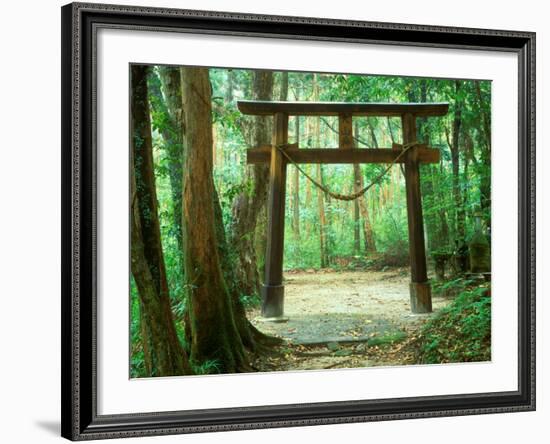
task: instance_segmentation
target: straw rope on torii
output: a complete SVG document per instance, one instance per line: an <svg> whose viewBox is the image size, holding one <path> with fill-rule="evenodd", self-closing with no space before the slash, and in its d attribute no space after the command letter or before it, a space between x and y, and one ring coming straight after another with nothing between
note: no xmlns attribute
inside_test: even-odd
<svg viewBox="0 0 550 444"><path fill-rule="evenodd" d="M364 195L368 190L379 182L406 152L414 146L421 145L416 141L403 145L403 148L391 163L365 187L358 191L352 194L344 194L336 193L332 191L312 177L292 159L284 149L284 145L276 145L276 147L290 163L296 167L310 182L326 194L335 199L345 201L352 201Z"/></svg>

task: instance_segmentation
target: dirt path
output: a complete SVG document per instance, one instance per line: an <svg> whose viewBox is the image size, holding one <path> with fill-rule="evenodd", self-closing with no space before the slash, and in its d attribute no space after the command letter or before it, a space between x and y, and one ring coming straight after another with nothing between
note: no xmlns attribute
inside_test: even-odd
<svg viewBox="0 0 550 444"><path fill-rule="evenodd" d="M409 269L393 269L388 271L343 272L286 272L285 277L285 310L286 322L266 322L261 318L259 309L250 310L248 317L257 328L266 333L280 337L289 342L283 349L284 359L273 358L272 362L264 361L257 363L264 370L275 370L333 368L403 364L407 357L398 355L403 345L431 315L415 315L410 312L409 293ZM433 296L434 314L451 300Z"/></svg>

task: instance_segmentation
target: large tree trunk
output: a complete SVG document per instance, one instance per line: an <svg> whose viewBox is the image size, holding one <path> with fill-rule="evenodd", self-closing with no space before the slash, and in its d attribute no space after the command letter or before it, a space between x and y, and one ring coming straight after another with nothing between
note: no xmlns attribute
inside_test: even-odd
<svg viewBox="0 0 550 444"><path fill-rule="evenodd" d="M191 359L197 363L214 362L219 372L226 373L241 371L247 367L244 349L234 318L233 304L222 271L222 264L218 248L220 240L216 228L215 201L216 197L213 180L211 94L208 69L202 68L186 68L181 70L182 91L185 115L186 141L186 149L184 160L186 167L183 174L183 212L184 266L189 296L189 314L192 340L191 351Z"/></svg>
<svg viewBox="0 0 550 444"><path fill-rule="evenodd" d="M152 361L158 372L158 376L179 375L191 372L186 355L177 337L171 308L160 234L152 150L151 126L148 102L147 77L148 66L133 65L131 69L132 77L131 121L132 125L131 179L131 268L138 291L146 325L146 329L150 335Z"/></svg>
<svg viewBox="0 0 550 444"><path fill-rule="evenodd" d="M218 242L218 252L220 256L221 267L230 295L235 323L243 345L247 350L253 353L260 353L269 351L269 346L280 344L282 341L275 337L268 336L259 331L248 321L243 303L240 299L241 294L238 285L234 263L234 258L226 237L223 222L222 210L216 189L214 189L214 207L216 234ZM260 239L256 239L256 242L262 242L265 238L265 236ZM241 370L247 370L248 366L244 364ZM265 208L260 214L265 216L266 213Z"/></svg>
<svg viewBox="0 0 550 444"><path fill-rule="evenodd" d="M140 327L141 343L144 356L144 364L146 375L153 375L153 360L151 352L151 346L150 342L151 334L148 328L148 323L145 317L143 306L140 300L139 304L140 310Z"/></svg>
<svg viewBox="0 0 550 444"><path fill-rule="evenodd" d="M269 176L269 169L267 165L260 164L248 167L245 178L245 183L253 182L252 192L248 190L243 192L235 199L232 210L233 215L230 242L237 256L235 267L237 286L242 295L260 295L260 274L258 269L256 251L254 247L254 236L259 215L266 202ZM271 100L273 91L273 73L268 71L254 71L253 95L256 100ZM271 139L271 123L267 117L255 117L255 123L252 136L252 145L257 146L263 144L269 144Z"/></svg>

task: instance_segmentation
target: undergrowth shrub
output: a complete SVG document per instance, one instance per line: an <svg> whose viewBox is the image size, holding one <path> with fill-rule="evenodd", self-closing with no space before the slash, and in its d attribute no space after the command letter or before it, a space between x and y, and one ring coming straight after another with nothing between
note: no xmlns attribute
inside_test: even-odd
<svg viewBox="0 0 550 444"><path fill-rule="evenodd" d="M479 287L474 289L462 291L452 303L446 307L437 315L425 324L418 339L419 363L475 362L491 360L491 298L489 289L485 287Z"/></svg>

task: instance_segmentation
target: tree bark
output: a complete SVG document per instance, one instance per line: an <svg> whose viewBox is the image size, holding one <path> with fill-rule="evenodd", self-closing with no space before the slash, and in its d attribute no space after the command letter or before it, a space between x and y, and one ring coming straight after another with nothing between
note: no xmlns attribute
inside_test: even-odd
<svg viewBox="0 0 550 444"><path fill-rule="evenodd" d="M363 237L365 244L365 253L376 253L376 245L367 205L366 196L361 196L356 200L358 204L360 214L361 214L363 233ZM361 173L361 169L359 164L353 164L354 174L354 192L361 190L364 186L363 176Z"/></svg>
<svg viewBox="0 0 550 444"><path fill-rule="evenodd" d="M371 121L370 118L367 118L367 123L372 142L374 148L379 148L379 144L375 133L374 126L373 126Z"/></svg>
<svg viewBox="0 0 550 444"><path fill-rule="evenodd" d="M388 130L392 144L395 143L395 137L393 131L390 117L388 117L386 118Z"/></svg>
<svg viewBox="0 0 550 444"><path fill-rule="evenodd" d="M325 268L329 266L329 258L327 241L326 228L326 217L324 205L324 195L323 190L317 189L317 199L319 222L319 231L320 253L320 264L321 268ZM320 164L316 164L317 172L317 181L323 185L322 165Z"/></svg>
<svg viewBox="0 0 550 444"><path fill-rule="evenodd" d="M444 246L441 237L442 229L438 227L437 219L439 211L444 211L442 206L438 205L441 209L437 211L429 211L432 205L424 205L429 210L424 212L425 230L425 235L428 251L436 251ZM423 199L427 202L433 202L435 205L437 201L434 182L433 165L423 165L420 169L431 173L421 183ZM418 141L430 145L430 134L427 117L417 119L418 128L417 132L419 136ZM428 101L428 79L419 79L420 98L420 102L424 103Z"/></svg>
<svg viewBox="0 0 550 444"><path fill-rule="evenodd" d="M151 354L150 345L150 339L151 335L148 329L148 323L145 317L143 305L139 300L140 323L140 327L141 343L144 356L144 364L146 375L153 375L153 359Z"/></svg>
<svg viewBox="0 0 550 444"><path fill-rule="evenodd" d="M481 164L479 173L480 177L480 205L484 215L487 220L487 226L491 226L491 176L490 172L491 160L491 121L489 108L484 105L484 101L481 89L480 81L475 81L475 84L478 107L482 117L482 131L484 143L481 144L480 155Z"/></svg>
<svg viewBox="0 0 550 444"><path fill-rule="evenodd" d="M366 195L358 198L355 201L358 207L359 213L361 217L361 226L363 230L363 237L365 244L365 253L376 253L376 247L375 240L367 204ZM354 192L357 192L364 187L364 183L363 176L361 172L361 168L359 164L353 164L354 178ZM377 141L374 135L374 129L369 121L369 129L372 135L375 147L377 147ZM355 137L357 140L358 134L358 126L355 124ZM354 143L352 137L352 143Z"/></svg>
<svg viewBox="0 0 550 444"><path fill-rule="evenodd" d="M247 168L245 183L252 183L252 191L244 191L237 196L232 207L233 220L231 230L230 243L237 256L235 267L237 286L241 294L251 296L260 294L260 275L257 264L257 255L254 246L255 232L259 215L266 203L269 175L269 169L267 165L255 165ZM253 82L253 97L258 100L271 100L273 92L273 73L268 71L255 71ZM256 146L271 143L271 121L265 117L256 117L252 135L252 145Z"/></svg>
<svg viewBox="0 0 550 444"><path fill-rule="evenodd" d="M300 240L300 172L296 167L292 167L292 215L292 228L295 239L298 243ZM299 147L300 139L300 117L295 115L295 142ZM299 100L299 90L296 88L296 100Z"/></svg>
<svg viewBox="0 0 550 444"><path fill-rule="evenodd" d="M440 183L440 179L443 175L443 159L441 159L439 166L440 170L437 179L434 184L435 197L439 200L440 204L438 205L439 209L438 214L439 214L440 236L439 236L441 247L445 248L450 246L450 232L446 207L443 203L445 201L445 197ZM433 166L432 177L435 177L435 166Z"/></svg>
<svg viewBox="0 0 550 444"><path fill-rule="evenodd" d="M288 99L289 80L289 76L287 71L283 71L282 73L281 71L281 78L279 94L279 100L282 101L287 101Z"/></svg>
<svg viewBox="0 0 550 444"><path fill-rule="evenodd" d="M226 95L225 100L228 104L233 101L234 97L233 95L234 83L235 72L231 69L229 69L228 71L227 69L227 82Z"/></svg>
<svg viewBox="0 0 550 444"><path fill-rule="evenodd" d="M317 199L317 206L319 221L319 236L320 258L320 264L321 268L325 268L329 266L329 257L326 230L326 218L324 197L324 192L320 189L316 187ZM315 117L313 121L313 143L315 147L320 147L320 117ZM314 73L313 80L313 87L312 95L313 101L319 101L319 92L318 75ZM322 165L317 163L316 168L317 181L323 185Z"/></svg>
<svg viewBox="0 0 550 444"><path fill-rule="evenodd" d="M360 216L358 200L356 199L353 203L354 230L354 254L358 255L361 251L360 230Z"/></svg>
<svg viewBox="0 0 550 444"><path fill-rule="evenodd" d="M456 219L456 240L461 247L465 242L465 217L460 187L460 164L459 147L462 122L462 101L457 98L455 104L454 116L452 130L452 140L450 145L451 155L453 180L452 180ZM461 81L457 80L455 83L455 94L457 97L461 89Z"/></svg>
<svg viewBox="0 0 550 444"><path fill-rule="evenodd" d="M162 91L159 103L152 102L153 109L166 115L167 119L167 124L162 127L161 134L165 142L168 164L169 176L173 209L173 218L174 230L178 245L180 264L182 263L182 250L183 246L182 239L181 216L182 218L182 175L183 167L182 162L184 146L184 134L182 101L181 90L180 69L175 67L170 67L160 66L158 69L161 87Z"/></svg>
<svg viewBox="0 0 550 444"><path fill-rule="evenodd" d="M216 225L215 203L216 197L213 180L211 94L208 69L202 68L186 68L181 70L181 76L186 132L186 150L184 160L186 167L183 174L183 211L184 267L189 295L188 300L192 342L191 347L191 360L198 363L214 362L218 372L227 373L242 371L248 368L243 345L235 321L232 300L222 270L222 264L218 248L220 240Z"/></svg>
<svg viewBox="0 0 550 444"><path fill-rule="evenodd" d="M176 333L170 301L160 234L152 150L151 126L148 100L147 78L148 66L133 65L131 69L132 76L131 121L132 146L131 161L131 268L138 291L146 325L146 329L150 334L152 359L158 376L178 375L191 373L186 354L181 345Z"/></svg>

